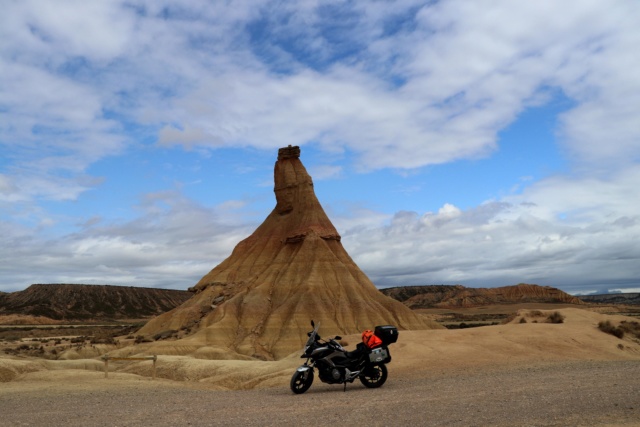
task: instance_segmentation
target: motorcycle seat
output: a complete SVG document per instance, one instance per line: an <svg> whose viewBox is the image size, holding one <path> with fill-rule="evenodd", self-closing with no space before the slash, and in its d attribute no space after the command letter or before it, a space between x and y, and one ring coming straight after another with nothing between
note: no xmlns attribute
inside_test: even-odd
<svg viewBox="0 0 640 427"><path fill-rule="evenodd" d="M355 360L359 359L362 355L367 353L367 347L363 343L359 343L354 351L346 352L346 357L350 360Z"/></svg>

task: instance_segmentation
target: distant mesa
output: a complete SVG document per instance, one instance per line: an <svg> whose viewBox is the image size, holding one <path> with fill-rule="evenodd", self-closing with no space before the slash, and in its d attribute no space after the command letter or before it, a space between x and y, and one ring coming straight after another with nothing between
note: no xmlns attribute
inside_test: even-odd
<svg viewBox="0 0 640 427"><path fill-rule="evenodd" d="M230 256L203 277L191 290L195 295L180 306L151 320L139 332L149 335L168 330L188 329L195 332L184 340L191 340L229 349L237 353L267 360L282 358L303 347L311 318L320 323L326 334L351 334L382 324L393 324L402 329L418 329L439 328L435 324L414 313L404 305L382 294L352 260L341 244L341 237L325 213L314 192L313 181L300 160L300 148L289 146L279 150L274 169L274 188L276 206L261 225L248 237L237 244Z"/></svg>
<svg viewBox="0 0 640 427"><path fill-rule="evenodd" d="M13 315L32 316L72 322L82 321L119 320L149 318L173 309L191 297L191 293L184 291L125 286L69 284L33 284L24 290L10 293L0 293L0 316Z"/></svg>
<svg viewBox="0 0 640 427"><path fill-rule="evenodd" d="M635 305L640 305L640 293L615 293L611 294L602 294L596 295L578 296L581 300L588 303L605 304Z"/></svg>
<svg viewBox="0 0 640 427"><path fill-rule="evenodd" d="M541 286L533 284L517 284L519 285L491 288L470 288L459 285L442 285L397 287L382 289L382 293L403 303L411 309L428 308L468 308L486 305L526 303L548 303L585 304L579 298L566 293L558 289L548 286Z"/></svg>

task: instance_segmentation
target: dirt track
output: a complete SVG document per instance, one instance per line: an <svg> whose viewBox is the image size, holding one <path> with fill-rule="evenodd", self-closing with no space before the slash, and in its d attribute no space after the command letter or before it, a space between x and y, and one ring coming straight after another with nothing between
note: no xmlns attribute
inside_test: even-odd
<svg viewBox="0 0 640 427"><path fill-rule="evenodd" d="M640 364L636 361L590 362L585 361L521 367L505 370L490 368L432 372L426 371L419 379L393 373L393 364L389 366L390 379L382 388L370 390L357 383L348 385L346 394L339 385L331 386L316 381L307 394L295 396L286 388L245 391L217 391L189 388L179 388L159 382L145 382L120 388L117 382L84 387L66 386L42 388L29 387L9 393L0 387L0 426L115 426L236 425L249 426L278 425L313 425L333 423L349 425L502 426L625 426L640 425Z"/></svg>

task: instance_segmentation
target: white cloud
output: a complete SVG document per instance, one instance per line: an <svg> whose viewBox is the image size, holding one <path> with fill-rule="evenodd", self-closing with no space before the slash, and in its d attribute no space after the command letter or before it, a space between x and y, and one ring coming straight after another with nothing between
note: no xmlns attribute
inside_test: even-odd
<svg viewBox="0 0 640 427"><path fill-rule="evenodd" d="M313 179L316 180L332 179L341 177L343 173L343 167L334 165L319 165L309 169L309 172Z"/></svg>
<svg viewBox="0 0 640 427"><path fill-rule="evenodd" d="M33 55L32 60L44 61L50 58L63 61L65 56L85 57L90 60L107 61L119 55L126 49L130 34L134 23L131 14L122 9L120 4L113 2L64 1L53 3L26 0L28 1L12 2L10 14L5 15L7 19L2 20L7 32L11 32L12 36L10 40L17 39L25 49L15 53L21 56Z"/></svg>
<svg viewBox="0 0 640 427"><path fill-rule="evenodd" d="M2 174L0 174L0 194L5 195L9 195L15 191L15 187L10 178Z"/></svg>
<svg viewBox="0 0 640 427"><path fill-rule="evenodd" d="M0 248L0 271L3 277L0 290L18 290L31 283L67 283L114 284L181 289L191 286L212 268L230 254L233 247L252 232L257 224L243 224L238 210L228 204L217 208L205 208L192 202L175 192L164 192L150 195L138 205L140 216L133 221L110 225L100 221L89 222L83 231L54 239L47 239L36 231L22 227L14 227L5 222L0 222L0 229L5 243ZM236 204L236 208L241 208L243 204Z"/></svg>
<svg viewBox="0 0 640 427"><path fill-rule="evenodd" d="M436 213L419 214L406 212L398 213L388 225L381 222L345 234L350 237L342 241L356 261L379 285L459 283L480 286L494 286L527 282L560 287L578 292L591 287L626 288L636 286L640 271L640 251L635 243L640 237L640 216L631 201L640 198L638 183L640 179L637 169L623 171L609 182L551 178L532 185L522 195L509 197L500 202L488 202L476 208L463 211L447 203Z"/></svg>
<svg viewBox="0 0 640 427"><path fill-rule="evenodd" d="M498 146L498 134L529 107L542 105L560 91L573 105L560 116L557 142L570 159L568 173L521 183L522 192L466 210L445 204L437 213L397 213L391 220L387 214L354 207L353 215L335 219L353 255L372 276L386 280L470 281L555 280L571 286L586 276L591 282L622 281L637 276L638 217L633 207L640 187L637 164L640 147L640 76L640 56L635 53L640 42L640 4L632 1L608 2L583 0L485 3L450 0L437 2L217 2L198 1L180 2L9 2L0 18L0 143L3 155L0 176L0 199L9 214L2 216L4 275L11 264L21 267L26 277L86 278L87 258L114 282L166 283L166 274L200 268L203 253L225 254L251 226L209 219L210 212L175 195L154 194L142 206L138 220L107 226L111 218L54 242L39 233L55 220L39 202L75 200L102 181L86 174L89 167L105 157L124 154L130 146L158 142L158 146L205 150L229 147L272 149L283 146L312 144L331 152L349 152L355 163L318 166L314 178L336 177L349 168L365 171L383 168L409 169L490 155ZM217 237L215 245L201 237L204 228ZM153 201L167 199L169 210ZM40 224L29 230L16 224Z"/></svg>
<svg viewBox="0 0 640 427"><path fill-rule="evenodd" d="M182 145L189 150L194 145L205 145L213 147L221 145L221 140L218 138L209 136L201 129L188 127L184 129L177 129L173 127L164 126L160 132L158 141L160 145L170 146L171 145Z"/></svg>

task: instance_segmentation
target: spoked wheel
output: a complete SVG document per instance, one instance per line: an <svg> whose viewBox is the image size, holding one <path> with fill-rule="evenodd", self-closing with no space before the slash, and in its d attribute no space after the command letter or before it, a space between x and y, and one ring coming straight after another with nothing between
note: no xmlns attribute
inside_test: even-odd
<svg viewBox="0 0 640 427"><path fill-rule="evenodd" d="M314 379L314 374L313 370L308 370L303 372L296 371L292 377L290 383L290 387L293 392L297 394L301 394L307 391L310 387Z"/></svg>
<svg viewBox="0 0 640 427"><path fill-rule="evenodd" d="M365 387L372 388L377 388L382 386L385 382L387 378L388 374L387 367L383 364L377 364L369 366L365 369L363 373L359 378L361 382Z"/></svg>

